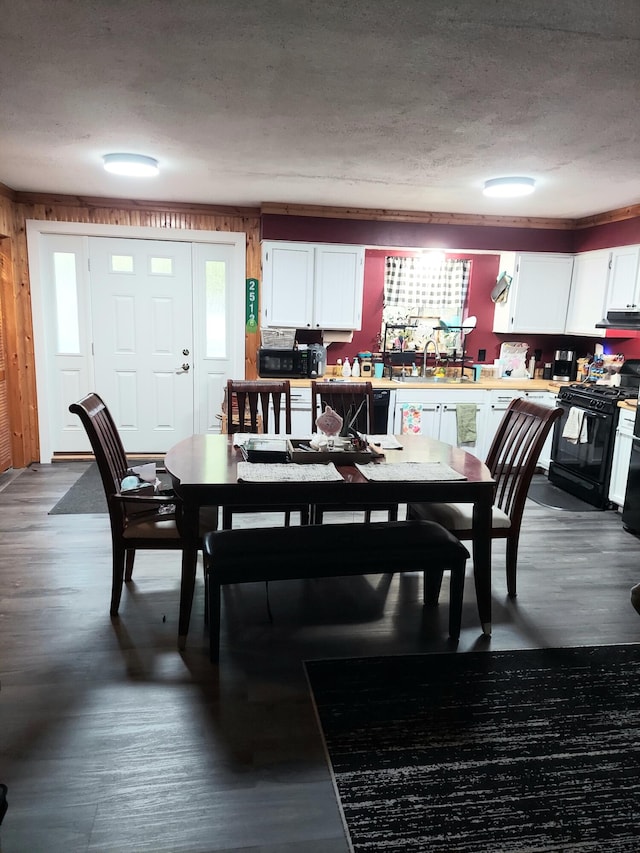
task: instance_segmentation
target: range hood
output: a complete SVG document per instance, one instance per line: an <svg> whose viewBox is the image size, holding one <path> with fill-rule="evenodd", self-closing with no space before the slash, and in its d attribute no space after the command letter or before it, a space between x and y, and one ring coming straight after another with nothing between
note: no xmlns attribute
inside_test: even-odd
<svg viewBox="0 0 640 853"><path fill-rule="evenodd" d="M635 331L640 330L640 310L618 310L607 312L606 318L600 322L595 324L595 328Z"/></svg>

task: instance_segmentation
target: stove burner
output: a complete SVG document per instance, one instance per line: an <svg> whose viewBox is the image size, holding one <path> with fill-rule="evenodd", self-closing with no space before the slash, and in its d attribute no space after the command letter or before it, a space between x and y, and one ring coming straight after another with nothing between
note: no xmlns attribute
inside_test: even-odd
<svg viewBox="0 0 640 853"><path fill-rule="evenodd" d="M622 400L636 398L638 397L638 388L628 387L597 385L572 384L567 387L560 389L559 396L562 397L567 396L567 392L577 393L586 397L601 399L616 400Z"/></svg>

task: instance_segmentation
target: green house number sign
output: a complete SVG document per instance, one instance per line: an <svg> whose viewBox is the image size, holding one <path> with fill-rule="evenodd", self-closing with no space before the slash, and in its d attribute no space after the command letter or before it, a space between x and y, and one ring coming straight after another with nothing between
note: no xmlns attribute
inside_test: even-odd
<svg viewBox="0 0 640 853"><path fill-rule="evenodd" d="M259 283L257 278L248 278L246 281L246 333L256 333L258 328L258 291Z"/></svg>

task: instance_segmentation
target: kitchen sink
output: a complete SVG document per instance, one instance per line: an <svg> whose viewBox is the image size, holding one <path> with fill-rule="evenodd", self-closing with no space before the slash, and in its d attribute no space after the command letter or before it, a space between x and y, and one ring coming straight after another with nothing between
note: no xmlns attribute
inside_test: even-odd
<svg viewBox="0 0 640 853"><path fill-rule="evenodd" d="M393 377L392 381L399 384L409 383L432 384L456 384L469 383L474 382L472 378L467 376L447 377L422 376L414 377L409 376L405 377Z"/></svg>

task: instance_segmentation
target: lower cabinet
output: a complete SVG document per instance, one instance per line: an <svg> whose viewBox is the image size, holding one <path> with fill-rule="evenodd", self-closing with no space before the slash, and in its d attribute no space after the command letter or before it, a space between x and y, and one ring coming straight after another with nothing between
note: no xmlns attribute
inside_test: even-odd
<svg viewBox="0 0 640 853"><path fill-rule="evenodd" d="M635 413L621 409L616 430L608 499L612 503L623 508L624 502L632 448Z"/></svg>
<svg viewBox="0 0 640 853"><path fill-rule="evenodd" d="M485 457L488 453L493 439L504 414L510 403L514 399L521 397L541 405L553 408L556 404L556 396L553 392L541 391L509 391L493 390L488 392L490 396L485 421L486 430L485 441ZM551 432L546 440L539 457L538 466L547 472L550 466L553 432Z"/></svg>
<svg viewBox="0 0 640 853"><path fill-rule="evenodd" d="M462 392L449 390L440 391L432 390L398 389L395 393L393 432L398 435L409 433L426 435L459 447L483 459L483 445L485 408L484 404L486 391L482 390L475 391L470 389ZM476 408L475 419L476 441L458 443L458 404L467 404ZM473 423L473 413L468 410L464 414Z"/></svg>

